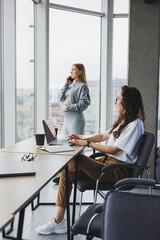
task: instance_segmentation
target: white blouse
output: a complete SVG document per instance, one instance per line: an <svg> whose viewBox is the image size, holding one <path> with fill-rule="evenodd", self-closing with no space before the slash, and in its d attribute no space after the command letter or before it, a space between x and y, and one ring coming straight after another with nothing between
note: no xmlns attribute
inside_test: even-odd
<svg viewBox="0 0 160 240"><path fill-rule="evenodd" d="M144 129L142 120L139 118L138 118L132 122L129 123L125 128L117 139L114 139L113 133L109 134L110 130L109 128L106 133L108 137L109 137L107 145L110 146L115 146L122 150L117 153L118 154L111 155L113 154L109 154L107 155L117 159L118 160L128 163L135 163L137 159L138 155L137 154L135 155L133 151L140 137L144 132ZM118 125L118 127L113 130L113 131L117 131L119 127Z"/></svg>

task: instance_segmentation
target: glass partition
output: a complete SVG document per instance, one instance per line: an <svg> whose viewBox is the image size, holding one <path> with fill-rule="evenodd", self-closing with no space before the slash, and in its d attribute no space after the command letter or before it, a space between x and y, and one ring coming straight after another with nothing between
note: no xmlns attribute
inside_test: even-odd
<svg viewBox="0 0 160 240"><path fill-rule="evenodd" d="M28 138L34 135L34 113L35 112L34 105L34 5L32 1L24 0L16 0L16 105L16 141L20 141Z"/></svg>

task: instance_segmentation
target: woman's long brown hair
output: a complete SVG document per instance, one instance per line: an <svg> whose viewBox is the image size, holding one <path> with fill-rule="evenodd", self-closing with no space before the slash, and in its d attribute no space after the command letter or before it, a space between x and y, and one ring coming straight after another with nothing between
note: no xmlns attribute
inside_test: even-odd
<svg viewBox="0 0 160 240"><path fill-rule="evenodd" d="M125 85L121 88L122 90L122 105L124 109L123 113L120 113L119 117L118 118L113 125L111 130L110 131L111 134L113 131L113 135L115 139L119 137L121 133L127 125L131 122L135 120L139 117L143 122L144 124L145 118L145 114L144 107L141 94L139 90L138 89L133 87L129 87ZM117 127L119 126L118 130L116 131L113 130Z"/></svg>
<svg viewBox="0 0 160 240"><path fill-rule="evenodd" d="M75 66L79 69L78 70L82 72L82 73L79 77L79 81L85 83L86 83L87 87L88 85L86 77L86 73L84 65L80 63L76 63L72 65Z"/></svg>

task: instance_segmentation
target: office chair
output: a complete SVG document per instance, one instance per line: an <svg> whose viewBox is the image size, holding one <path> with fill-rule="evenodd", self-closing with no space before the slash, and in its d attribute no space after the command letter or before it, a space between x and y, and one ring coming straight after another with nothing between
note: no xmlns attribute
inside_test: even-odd
<svg viewBox="0 0 160 240"><path fill-rule="evenodd" d="M102 225L102 240L117 240L121 239L126 240L143 240L141 239L149 240L153 239L158 240L160 239L160 217L159 219L160 213L160 196L147 195L135 194L120 192L110 192L107 196L104 206L103 220Z"/></svg>
<svg viewBox="0 0 160 240"><path fill-rule="evenodd" d="M107 171L112 169L115 168L127 168L131 170L130 178L141 178L145 168L147 171L148 178L150 177L149 174L149 168L147 165L155 139L155 137L152 133L146 132L144 132L144 133L140 138L133 151L133 154L138 154L138 158L136 163L135 164L125 163L121 163L111 164L103 167L101 171L102 171L101 175L99 177L96 182L88 177L79 179L77 181L77 187L80 192L81 192L80 203L79 216L80 214L82 201L83 193L87 190L91 190L95 191L94 198L94 203L96 203L97 197L97 193L99 193L105 199L105 195L102 191L114 190L114 184L108 183L101 183L100 180L103 175L107 173ZM89 156L92 158L96 160L96 157L104 156L104 153L96 153ZM127 187L126 190L132 189L132 187ZM76 190L75 193L76 195Z"/></svg>
<svg viewBox="0 0 160 240"><path fill-rule="evenodd" d="M134 187L139 185L144 186L151 188L155 186L156 186L156 181L151 179L135 178L127 178L119 181L115 184L115 191L112 191L107 194L106 199L104 203L91 205L76 221L73 225L71 229L72 234L75 235L79 234L86 235L86 239L91 239L94 237L102 238L106 235L105 231L107 231L106 229L106 225L108 224L112 225L112 229L114 226L115 228L120 229L120 225L123 225L124 229L126 228L123 223L121 217L121 215L127 217L130 212L128 211L132 211L132 204L134 208L134 209L133 213L137 214L135 209L137 204L137 208L139 208L137 201L134 202L134 197L132 201L133 203L125 201L125 205L124 202L125 196L130 196L132 197L126 197L130 199L137 194L129 193L123 197L123 194L122 197L122 201L121 198L121 193L124 194L124 192L115 192L124 188L125 187ZM109 216L111 210L113 211L116 216L116 223L116 227L115 227L114 220L110 221L110 215L108 218L108 214ZM114 198L117 202L115 203L110 196L115 193ZM111 237L109 238L103 238L106 240L110 240L110 239L114 240L115 239ZM118 239L125 239L121 235L120 234ZM160 196L158 200L159 202L159 206L160 204ZM138 240L138 237L133 240ZM143 199L141 203L143 206ZM128 238L125 238L126 239L130 239L129 235ZM145 212L142 214L145 215ZM133 230L136 231L136 228ZM121 205L122 203L122 207L121 209ZM125 221L129 221L129 219ZM146 238L142 238L140 239L144 239ZM155 238L151 238L149 239L153 239Z"/></svg>

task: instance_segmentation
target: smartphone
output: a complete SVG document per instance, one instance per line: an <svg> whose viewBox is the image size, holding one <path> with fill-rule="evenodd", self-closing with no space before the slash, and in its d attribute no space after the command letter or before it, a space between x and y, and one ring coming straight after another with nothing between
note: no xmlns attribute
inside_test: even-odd
<svg viewBox="0 0 160 240"><path fill-rule="evenodd" d="M71 78L71 76L67 79L71 82L75 81L73 80L75 79Z"/></svg>

